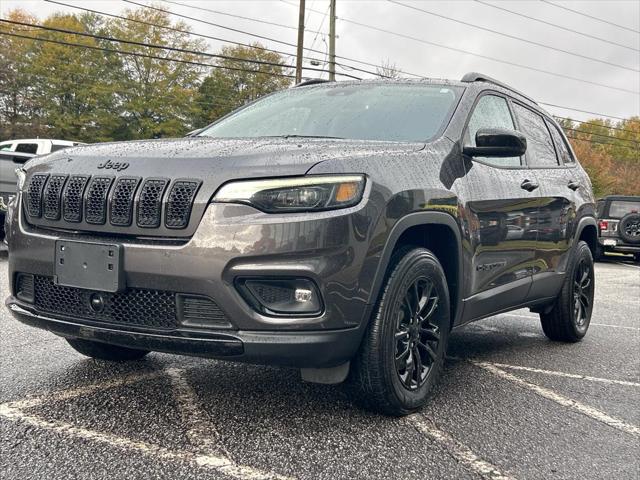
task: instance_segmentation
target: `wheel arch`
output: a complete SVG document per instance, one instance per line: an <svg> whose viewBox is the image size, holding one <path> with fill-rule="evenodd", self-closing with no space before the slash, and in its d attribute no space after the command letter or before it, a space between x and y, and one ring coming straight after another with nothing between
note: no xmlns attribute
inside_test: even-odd
<svg viewBox="0 0 640 480"><path fill-rule="evenodd" d="M587 244L595 259L598 242L598 232L596 219L593 217L584 217L579 220L576 230L576 233L574 245L574 251L579 241L584 240Z"/></svg>
<svg viewBox="0 0 640 480"><path fill-rule="evenodd" d="M462 252L462 240L459 226L454 217L444 212L416 212L407 215L398 220L391 230L384 247L375 275L371 294L370 303L375 303L379 297L384 281L388 273L389 264L393 253L399 248L406 245L413 245L430 249L439 261L444 269L450 296L451 306L451 323L452 327L457 324L462 312L462 292L461 285L463 277ZM455 242L455 248L451 248L451 242Z"/></svg>

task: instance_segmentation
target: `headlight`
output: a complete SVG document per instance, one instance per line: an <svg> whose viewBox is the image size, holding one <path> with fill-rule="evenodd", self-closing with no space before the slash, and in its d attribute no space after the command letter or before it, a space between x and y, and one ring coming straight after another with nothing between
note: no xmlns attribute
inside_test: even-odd
<svg viewBox="0 0 640 480"><path fill-rule="evenodd" d="M237 203L249 204L260 210L270 213L289 212L319 211L349 207L357 204L361 199L364 191L365 179L363 175L340 175L338 176L315 176L288 178L231 182L223 186L214 197L214 202Z"/></svg>
<svg viewBox="0 0 640 480"><path fill-rule="evenodd" d="M17 178L17 190L19 193L22 189L24 185L26 177L26 175L25 171L21 168L17 168L15 171Z"/></svg>

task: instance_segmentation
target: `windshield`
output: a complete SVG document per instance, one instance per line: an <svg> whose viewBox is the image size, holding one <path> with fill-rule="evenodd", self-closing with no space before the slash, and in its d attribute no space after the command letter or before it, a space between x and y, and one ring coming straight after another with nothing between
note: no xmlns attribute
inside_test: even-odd
<svg viewBox="0 0 640 480"><path fill-rule="evenodd" d="M270 95L224 118L201 132L198 136L231 137L300 136L408 142L417 141L422 142L431 140L442 130L456 105L462 89L458 87L428 84L356 84L295 88Z"/></svg>

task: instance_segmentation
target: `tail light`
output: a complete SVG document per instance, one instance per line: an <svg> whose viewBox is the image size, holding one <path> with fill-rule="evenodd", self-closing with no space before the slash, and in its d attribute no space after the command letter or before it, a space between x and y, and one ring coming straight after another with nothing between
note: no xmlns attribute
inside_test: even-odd
<svg viewBox="0 0 640 480"><path fill-rule="evenodd" d="M609 230L608 229L608 222L606 221L600 221L599 223L599 227L601 231Z"/></svg>

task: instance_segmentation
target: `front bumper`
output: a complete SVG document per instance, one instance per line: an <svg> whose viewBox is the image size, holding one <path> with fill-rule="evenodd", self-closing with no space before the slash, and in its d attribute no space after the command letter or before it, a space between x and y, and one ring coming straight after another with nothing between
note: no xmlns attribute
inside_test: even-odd
<svg viewBox="0 0 640 480"><path fill-rule="evenodd" d="M198 331L178 330L168 333L151 333L133 332L105 326L85 325L76 320L45 317L29 309L11 296L6 302L8 308L16 319L27 325L46 330L63 337L78 338L126 347L184 355L224 359L252 363L285 366L300 368L324 368L337 366L350 360L354 355L359 345L362 333L360 328L314 332L242 331Z"/></svg>
<svg viewBox="0 0 640 480"><path fill-rule="evenodd" d="M338 365L350 359L357 350L371 311L370 298L379 257L369 253L372 224L377 210L365 201L356 207L317 214L269 215L243 205L213 204L207 209L194 235L188 240L107 236L79 232L46 230L27 225L19 210L20 199L9 204L7 236L10 251L9 266L11 295L6 304L20 321L63 336L84 338L126 346L181 354L233 359L246 362L316 368ZM122 269L127 289L147 289L209 297L216 303L231 325L227 328L199 326L197 330L179 323L174 331L146 331L87 320L78 314L68 316L40 308L35 304L16 298L17 274L23 273L52 278L55 274L55 243L58 239L105 243L116 243L122 247ZM324 307L317 316L269 316L253 309L236 289L236 279L247 277L285 277L308 278L318 287Z"/></svg>

